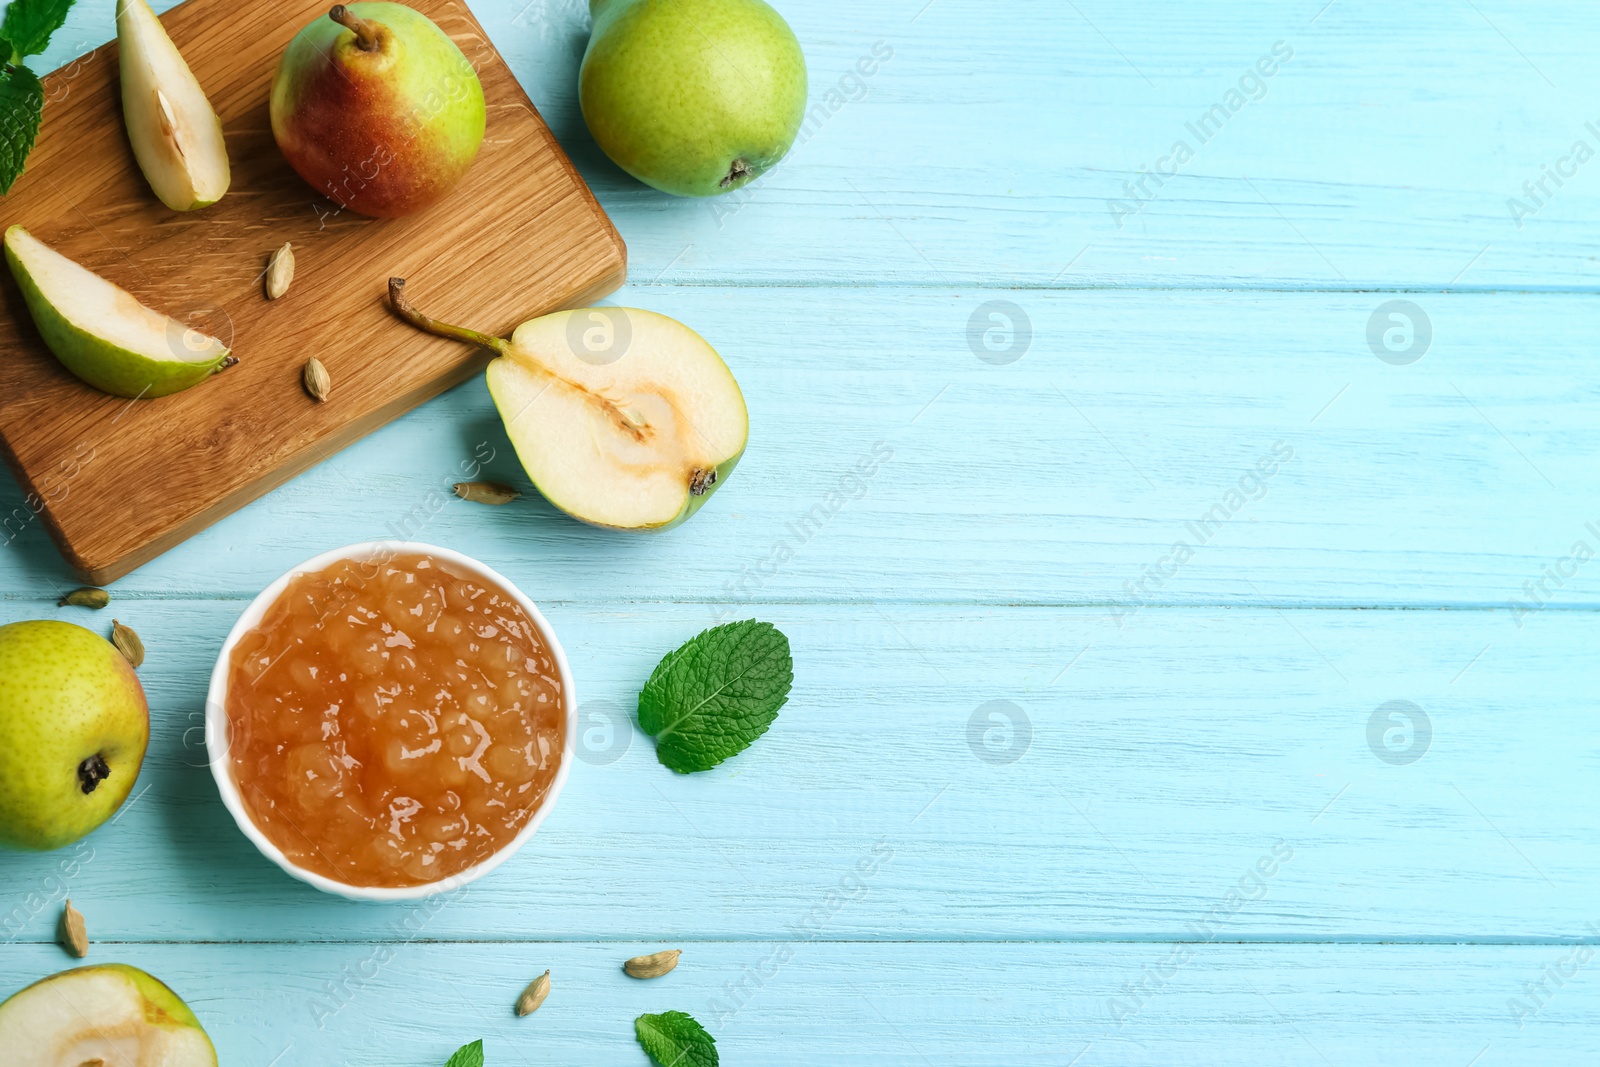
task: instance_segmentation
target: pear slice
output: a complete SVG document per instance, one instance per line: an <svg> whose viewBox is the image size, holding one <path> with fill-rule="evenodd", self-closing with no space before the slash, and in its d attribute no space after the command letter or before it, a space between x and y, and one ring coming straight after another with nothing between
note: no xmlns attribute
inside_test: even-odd
<svg viewBox="0 0 1600 1067"><path fill-rule="evenodd" d="M739 386L719 354L695 332L674 319L639 309L606 307L554 313L522 323L508 340L441 323L418 312L404 296L404 279L390 279L390 302L400 317L429 332L486 347L500 354L487 368L488 387L521 462L535 486L555 507L593 525L626 530L663 530L687 519L725 482L743 452L748 436L748 412Z"/></svg>
<svg viewBox="0 0 1600 1067"><path fill-rule="evenodd" d="M217 1067L215 1048L193 1013L178 995L150 974L128 965L110 964L67 970L30 985L0 1004L0 1042L6 1067L82 1067L96 1063L106 1067Z"/></svg>
<svg viewBox="0 0 1600 1067"><path fill-rule="evenodd" d="M73 374L96 388L114 395L132 398L160 397L193 386L235 362L223 342L143 305L129 293L43 244L20 226L10 226L3 235L6 260L36 324L48 347Z"/></svg>
<svg viewBox="0 0 1600 1067"><path fill-rule="evenodd" d="M220 121L207 97L146 0L117 0L116 16L123 109L126 126L137 161L153 191L170 209L186 211L212 205L226 193L231 175Z"/></svg>

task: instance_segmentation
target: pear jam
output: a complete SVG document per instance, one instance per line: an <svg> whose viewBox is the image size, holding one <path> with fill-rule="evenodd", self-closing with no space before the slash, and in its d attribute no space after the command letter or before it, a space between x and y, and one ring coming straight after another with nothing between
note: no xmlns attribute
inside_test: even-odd
<svg viewBox="0 0 1600 1067"><path fill-rule="evenodd" d="M552 652L527 614L507 591L434 556L413 554L366 561L342 560L319 572L295 574L260 622L239 640L231 654L226 700L233 777L254 825L296 866L346 884L365 887L400 887L436 882L484 861L512 840L544 802L560 766L566 727L561 680Z"/></svg>

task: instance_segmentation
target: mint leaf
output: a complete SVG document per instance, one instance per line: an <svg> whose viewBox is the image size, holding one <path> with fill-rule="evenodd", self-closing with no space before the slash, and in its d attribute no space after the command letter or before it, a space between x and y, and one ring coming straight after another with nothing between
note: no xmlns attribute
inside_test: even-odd
<svg viewBox="0 0 1600 1067"><path fill-rule="evenodd" d="M0 75L0 193L8 192L24 169L25 162L38 134L44 103L43 89L39 80L27 67L11 66Z"/></svg>
<svg viewBox="0 0 1600 1067"><path fill-rule="evenodd" d="M0 26L0 37L12 47L12 55L9 61L14 64L27 56L39 54L45 51L51 36L64 22L75 0L11 0L5 10L4 19Z"/></svg>
<svg viewBox="0 0 1600 1067"><path fill-rule="evenodd" d="M483 1041L479 1039L457 1050L449 1059L445 1067L484 1067Z"/></svg>
<svg viewBox="0 0 1600 1067"><path fill-rule="evenodd" d="M746 620L708 629L662 659L639 696L639 722L642 729L656 738L659 761L679 773L706 770L743 751L767 730L789 695L793 674L789 640L769 623Z"/></svg>
<svg viewBox="0 0 1600 1067"><path fill-rule="evenodd" d="M647 1014L637 1017L635 1024L638 1041L653 1060L662 1067L718 1067L718 1057L714 1039L699 1023L686 1013L674 1011L658 1014Z"/></svg>

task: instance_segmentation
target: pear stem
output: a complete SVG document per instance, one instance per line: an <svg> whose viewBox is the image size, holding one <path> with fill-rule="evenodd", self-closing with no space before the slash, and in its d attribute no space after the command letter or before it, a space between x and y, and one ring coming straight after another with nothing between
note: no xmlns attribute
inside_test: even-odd
<svg viewBox="0 0 1600 1067"><path fill-rule="evenodd" d="M504 339L438 321L423 314L410 303L404 293L406 279L392 276L389 280L389 300L392 308L397 315L419 329L439 336L462 341L503 353L509 348L509 343Z"/></svg>
<svg viewBox="0 0 1600 1067"><path fill-rule="evenodd" d="M379 36L377 23L359 17L350 12L342 3L334 6L329 13L329 18L356 33L358 47L362 50L370 52L379 50Z"/></svg>

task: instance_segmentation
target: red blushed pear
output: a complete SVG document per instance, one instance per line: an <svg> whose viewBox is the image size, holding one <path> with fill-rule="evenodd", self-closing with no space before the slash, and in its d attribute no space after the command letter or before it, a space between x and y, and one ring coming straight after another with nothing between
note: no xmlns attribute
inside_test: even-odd
<svg viewBox="0 0 1600 1067"><path fill-rule="evenodd" d="M446 195L467 172L484 137L486 111L481 84L471 63L444 32L424 15L399 3L368 2L337 6L297 34L283 55L271 89L270 116L274 136L287 161L312 187L345 208L368 216L395 217L420 211Z"/></svg>

